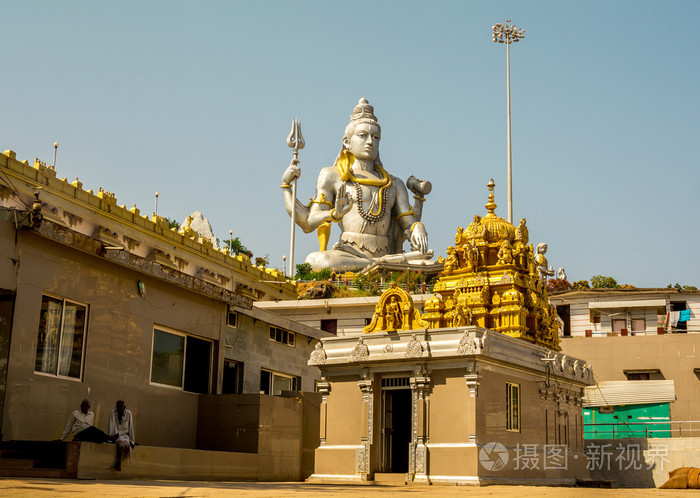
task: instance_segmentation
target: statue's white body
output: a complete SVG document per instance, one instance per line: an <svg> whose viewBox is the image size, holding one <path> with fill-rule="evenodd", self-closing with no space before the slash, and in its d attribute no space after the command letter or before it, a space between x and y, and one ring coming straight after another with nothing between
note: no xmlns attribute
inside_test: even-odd
<svg viewBox="0 0 700 498"><path fill-rule="evenodd" d="M328 222L338 222L341 232L339 242L330 250L311 253L305 260L316 270L328 267L338 270L346 269L351 270L360 269L385 256L402 252L403 241L407 238L420 259L429 257L427 233L420 219L424 197L431 189L430 183L409 178L409 185L416 199L415 205L411 206L407 189L403 181L385 172L379 159L380 128L373 113L373 108L363 98L355 109L343 139L343 148L335 166L323 168L318 176L314 200L309 207L304 206L293 198L291 191L287 186L301 174L295 159L283 174L282 179L286 209L291 216L293 203L296 202L295 216L297 224L307 233Z"/></svg>

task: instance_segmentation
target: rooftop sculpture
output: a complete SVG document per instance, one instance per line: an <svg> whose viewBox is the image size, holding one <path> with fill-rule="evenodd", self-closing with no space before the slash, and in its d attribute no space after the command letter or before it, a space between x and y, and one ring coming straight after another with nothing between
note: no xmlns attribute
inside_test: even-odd
<svg viewBox="0 0 700 498"><path fill-rule="evenodd" d="M518 228L495 214L494 190L495 185L492 179L488 185L489 193L486 216L475 215L473 221L466 229L458 227L454 246L447 247L447 256L444 261L444 274L433 289L436 296L426 302L422 319L429 323L429 328L437 328L476 325L558 350L559 345L557 317L556 310L549 304L546 288L546 276L553 274L544 256L547 246L543 243L539 244L536 251L530 242L525 218L521 219Z"/></svg>
<svg viewBox="0 0 700 498"><path fill-rule="evenodd" d="M429 259L433 254L429 249L426 229L420 221L425 197L431 190L430 182L423 182L412 176L406 182L386 172L379 157L379 145L381 130L372 106L363 97L354 109L342 140L342 148L333 166L322 169L318 175L315 195L307 206L300 203L292 192L291 184L301 175L298 159L294 158L282 177L285 206L289 215L294 217L296 223L306 233L317 230L321 250L307 255L306 261L316 270L328 267L338 270L359 270L376 261L397 259L401 261ZM329 251L327 245L332 222L337 223L341 232L339 240ZM411 252L402 254L405 239L411 243ZM412 191L415 202L410 204L408 190Z"/></svg>

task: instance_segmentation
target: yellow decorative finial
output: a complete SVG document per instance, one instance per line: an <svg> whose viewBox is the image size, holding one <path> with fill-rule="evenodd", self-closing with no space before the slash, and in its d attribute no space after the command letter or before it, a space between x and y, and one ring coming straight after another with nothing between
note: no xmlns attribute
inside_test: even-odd
<svg viewBox="0 0 700 498"><path fill-rule="evenodd" d="M491 216L495 216L494 211L497 206L494 201L494 193L495 183L493 179L491 179L487 185L488 190L489 188L489 193L488 202L485 206L488 212L486 216L490 217Z"/></svg>

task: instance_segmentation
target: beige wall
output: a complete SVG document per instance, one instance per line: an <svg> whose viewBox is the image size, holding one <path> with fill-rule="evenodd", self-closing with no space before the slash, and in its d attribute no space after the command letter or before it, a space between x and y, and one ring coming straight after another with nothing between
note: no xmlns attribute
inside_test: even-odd
<svg viewBox="0 0 700 498"><path fill-rule="evenodd" d="M21 254L7 383L7 394L3 433L4 439L53 439L59 437L71 411L78 408L81 398L90 398L98 427L106 430L108 414L117 399L124 399L134 414L137 440L147 445L195 447L195 431L192 421L196 419L198 395L149 384L153 328L155 324L214 340L214 363L219 363L219 342L225 305L105 262L98 258L76 252L40 238L29 232L20 232ZM34 368L42 294L52 294L89 305L82 380L69 380L34 372ZM139 279L145 283L146 293L143 298L138 295L136 283ZM215 388L221 379L215 378Z"/></svg>
<svg viewBox="0 0 700 498"><path fill-rule="evenodd" d="M302 378L301 390L313 392L315 387L314 381L320 378L320 372L317 367L307 365L307 361L317 342L315 339L310 341L308 337L297 334L294 347L269 340L270 323L239 313L238 318L238 325L235 329L224 325L225 343L224 358L244 362L244 380L243 391L247 393L260 392L260 370L265 369Z"/></svg>
<svg viewBox="0 0 700 498"><path fill-rule="evenodd" d="M681 421L696 419L700 410L700 377L694 373L694 368L700 368L700 334L666 334L653 336L579 337L562 339L561 345L563 353L585 359L592 365L597 381L612 381L627 380L623 370L648 369L660 369L662 379L674 380L677 401L670 403L671 416L672 420Z"/></svg>
<svg viewBox="0 0 700 498"><path fill-rule="evenodd" d="M481 482L562 483L572 484L574 479L588 477L582 443L581 406L573 400L582 396L582 386L551 377L549 399L543 399L542 394L547 378L544 374L487 362L477 362L478 386L474 397L465 377L467 365L441 368L428 362L427 367L430 384L424 406L427 413L424 432L418 417L417 433L419 440L423 433L426 437L425 473L432 482L455 482L477 484ZM315 479L321 480L356 476L356 459L361 447L366 414L358 381L361 375L336 377L327 369L326 374L332 389L327 399L328 426L326 443L316 453ZM370 451L371 464L369 478L380 469L382 436L381 417L381 375L403 372L412 378L416 364L391 368L383 367L382 372L370 373L368 378L373 379L373 441ZM544 469L541 462L537 469L516 468L514 460L521 445L536 445L538 460L543 463L545 444L568 444L568 467L560 470ZM490 472L479 463L479 453L482 447L491 441L506 446L511 459L506 469ZM521 427L519 431L506 431L506 382L520 384L520 403ZM556 421L568 418L568 424L562 424L562 439L555 438ZM554 399L554 392L560 393L559 404ZM417 407L420 413L421 400Z"/></svg>
<svg viewBox="0 0 700 498"><path fill-rule="evenodd" d="M54 439L60 437L70 413L79 407L80 400L87 397L91 400L97 427L106 430L108 414L117 399L124 399L134 415L137 441L145 445L195 448L199 394L150 384L153 327L157 325L213 341L212 392L221 392L223 354L245 362L245 389L258 393L261 367L301 376L303 389L312 390L319 369L305 365L314 343L298 334L295 348L269 341L269 324L244 316L236 330L226 326L226 304L45 239L30 231L20 231L16 248L5 223L0 223L0 249L17 260L9 274L0 275L0 287L16 291L16 296L7 380L7 391L2 430L4 439ZM41 301L44 293L88 304L88 323L85 344L82 379L66 379L34 372ZM138 296L137 281L145 283L145 296ZM226 348L227 340L234 347Z"/></svg>

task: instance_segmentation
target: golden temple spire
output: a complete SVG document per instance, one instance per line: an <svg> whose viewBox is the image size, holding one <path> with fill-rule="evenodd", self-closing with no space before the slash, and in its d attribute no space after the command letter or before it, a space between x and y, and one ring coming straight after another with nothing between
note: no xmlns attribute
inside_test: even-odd
<svg viewBox="0 0 700 498"><path fill-rule="evenodd" d="M491 179L487 185L488 190L489 188L489 193L488 202L485 206L488 212L488 214L484 217L495 217L494 211L497 206L494 201L494 193L495 183L493 179Z"/></svg>

